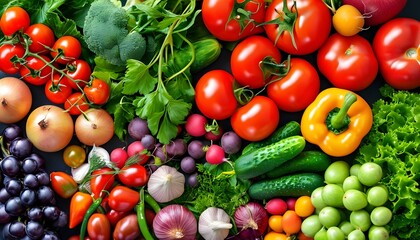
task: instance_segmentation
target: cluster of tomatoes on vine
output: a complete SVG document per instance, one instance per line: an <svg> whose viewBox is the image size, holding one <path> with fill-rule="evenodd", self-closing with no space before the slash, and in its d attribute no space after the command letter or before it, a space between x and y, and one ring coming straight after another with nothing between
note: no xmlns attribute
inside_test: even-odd
<svg viewBox="0 0 420 240"><path fill-rule="evenodd" d="M48 100L56 104L64 104L64 108L72 115L78 115L86 111L93 105L102 105L106 103L110 95L110 87L106 82L91 75L92 71L89 63L81 58L82 50L82 46L79 40L72 36L63 35L57 38L52 29L48 26L42 23L35 23L31 24L29 15L23 8L15 6L9 8L4 12L0 21L1 30L5 36L3 40L0 44L0 70L7 74L19 74L26 83L36 86L44 86L44 91Z"/></svg>

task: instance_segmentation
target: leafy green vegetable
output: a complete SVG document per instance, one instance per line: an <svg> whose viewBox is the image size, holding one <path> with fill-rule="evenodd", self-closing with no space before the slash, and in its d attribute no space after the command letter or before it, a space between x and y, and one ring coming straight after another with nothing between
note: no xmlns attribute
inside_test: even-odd
<svg viewBox="0 0 420 240"><path fill-rule="evenodd" d="M392 233L400 239L420 239L420 231L418 227L418 219L420 216L420 188L419 184L420 174L420 136L419 132L420 126L420 94L416 92L402 91L397 91L386 85L380 89L383 98L374 103L372 110L374 118L373 126L370 132L365 138L359 150L356 160L361 163L373 161L381 165L384 171L383 184L387 186L389 190L394 216L389 225Z"/></svg>

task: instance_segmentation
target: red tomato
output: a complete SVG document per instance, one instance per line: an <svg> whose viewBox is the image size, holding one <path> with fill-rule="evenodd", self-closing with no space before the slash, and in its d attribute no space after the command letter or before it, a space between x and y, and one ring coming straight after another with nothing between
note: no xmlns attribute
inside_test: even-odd
<svg viewBox="0 0 420 240"><path fill-rule="evenodd" d="M106 212L106 215L111 225L111 226L115 226L118 222L120 220L129 214L131 213L129 212L120 212L113 209L110 209L110 210Z"/></svg>
<svg viewBox="0 0 420 240"><path fill-rule="evenodd" d="M243 86L247 86L252 89L261 88L266 85L266 82L277 68L273 68L273 64L276 65L280 64L281 58L280 52L273 42L267 38L262 36L250 36L239 43L234 49L231 56L230 63L232 74L238 83ZM268 65L263 63L271 63Z"/></svg>
<svg viewBox="0 0 420 240"><path fill-rule="evenodd" d="M297 112L305 109L316 97L320 90L320 78L315 68L306 60L299 58L292 58L290 62L290 68L288 74L277 81L274 81L268 85L267 90L268 97L272 99L277 105L279 109L288 112Z"/></svg>
<svg viewBox="0 0 420 240"><path fill-rule="evenodd" d="M101 213L96 213L92 214L88 221L87 228L87 232L89 236L90 239L95 240L107 240L111 239L111 226L109 221L105 215Z"/></svg>
<svg viewBox="0 0 420 240"><path fill-rule="evenodd" d="M80 90L89 82L91 74L91 68L89 64L85 61L81 59L77 59L77 60L71 62L67 65L67 69L65 72L71 79L68 80L69 84L73 89Z"/></svg>
<svg viewBox="0 0 420 240"><path fill-rule="evenodd" d="M97 105L101 105L105 104L108 100L110 96L110 87L104 80L94 78L89 84L84 87L84 92L86 96L87 99L92 103Z"/></svg>
<svg viewBox="0 0 420 240"><path fill-rule="evenodd" d="M317 64L320 71L335 87L342 88L353 91L360 91L370 86L377 76L378 70L378 63L376 57L370 44L367 40L359 35L355 35L350 37L346 37L337 33L330 36L326 43L319 49L317 57Z"/></svg>
<svg viewBox="0 0 420 240"><path fill-rule="evenodd" d="M234 79L231 74L224 70L211 70L203 75L198 81L196 85L195 92L196 90L195 101L198 108L202 114L211 119L220 120L225 119L229 117L233 114L237 107L237 101L235 97L233 87L234 83Z"/></svg>
<svg viewBox="0 0 420 240"><path fill-rule="evenodd" d="M17 62L16 64L12 62L12 58L16 57L21 58L25 55L25 50L23 46L19 44L12 45L10 44L2 44L0 47L0 71L2 71L7 74L15 74L19 72L19 69L21 65Z"/></svg>
<svg viewBox="0 0 420 240"><path fill-rule="evenodd" d="M73 177L64 172L56 171L58 172L51 172L50 174L51 184L54 191L56 193L61 197L64 198L69 198L78 191L78 185L73 178Z"/></svg>
<svg viewBox="0 0 420 240"><path fill-rule="evenodd" d="M249 141L258 141L263 139L267 137L277 128L280 118L279 110L274 102L270 98L263 96L256 96L245 105L240 108L232 115L231 120L231 124L234 131L242 138Z"/></svg>
<svg viewBox="0 0 420 240"><path fill-rule="evenodd" d="M28 35L32 42L29 46L29 50L32 52L37 53L44 53L49 52L48 48L52 48L55 42L55 38L54 33L51 28L41 23L38 23L31 25L26 29L25 34L27 34Z"/></svg>
<svg viewBox="0 0 420 240"><path fill-rule="evenodd" d="M94 199L96 199L103 196L104 192L109 191L112 187L114 183L115 179L114 173L112 169L107 167L103 167L92 172L92 177L90 180L90 186Z"/></svg>
<svg viewBox="0 0 420 240"><path fill-rule="evenodd" d="M255 0L251 1L247 0L203 0L202 7L202 15L204 23L209 31L218 39L226 41L235 41L245 37L263 32L263 27L257 27L257 24L264 22L265 8L265 4L264 0Z"/></svg>
<svg viewBox="0 0 420 240"><path fill-rule="evenodd" d="M55 75L54 73L52 80L47 82L45 85L44 91L47 98L49 100L54 103L59 104L63 104L72 93L72 89L69 85L66 79L60 77L60 74L56 73Z"/></svg>
<svg viewBox="0 0 420 240"><path fill-rule="evenodd" d="M17 32L22 30L23 31L29 27L30 23L30 17L28 13L22 8L17 6L13 6L5 10L0 20L0 26L1 30L5 36L10 36Z"/></svg>
<svg viewBox="0 0 420 240"><path fill-rule="evenodd" d="M402 90L411 90L420 87L420 66L416 50L418 51L420 44L420 21L414 19L404 18L398 18L388 22L381 26L374 37L373 44L373 48L379 63L379 69L385 81L394 88Z"/></svg>
<svg viewBox="0 0 420 240"><path fill-rule="evenodd" d="M137 214L133 213L129 215L120 220L116 225L113 234L113 239L116 240L137 240L141 236L141 232L139 226L137 218Z"/></svg>
<svg viewBox="0 0 420 240"><path fill-rule="evenodd" d="M118 174L118 177L121 182L125 185L131 187L139 187L143 186L147 183L148 177L147 171L145 167L142 165L138 164L134 164L132 165L123 167Z"/></svg>
<svg viewBox="0 0 420 240"><path fill-rule="evenodd" d="M76 92L72 94L71 94L64 103L64 106L65 110L69 112L69 114L74 115L79 115L83 112L86 112L90 107L86 100L84 96L81 92Z"/></svg>
<svg viewBox="0 0 420 240"><path fill-rule="evenodd" d="M294 0L287 0L287 8L292 10L293 14L299 13L295 16L290 16L293 15L283 11L283 0L273 0L266 10L265 22L267 22L275 20L279 22L264 25L265 31L269 39L276 43L277 47L290 54L297 55L304 55L315 52L327 39L330 33L332 23L330 10L326 6L324 2L320 0L296 0L296 6L292 8ZM279 32L285 28L283 28L286 23L291 31ZM291 30L292 32L297 46L295 47L292 40ZM291 21L291 19L296 18L296 21L293 28ZM282 14L286 14L287 18L283 17ZM288 19L288 21L284 20L281 19Z"/></svg>
<svg viewBox="0 0 420 240"><path fill-rule="evenodd" d="M20 68L20 74L25 81L33 85L39 86L40 85L44 85L47 81L51 79L52 69L51 67L47 65L44 61L37 57L28 56L26 59L26 64ZM43 59L48 62L52 61L51 60L50 58L44 55L40 55L42 59ZM32 74L30 69L33 69Z"/></svg>
<svg viewBox="0 0 420 240"><path fill-rule="evenodd" d="M51 51L51 57L56 58L60 50L64 53L57 59L57 63L65 64L71 61L73 61L79 58L81 54L82 48L80 43L79 40L72 36L63 36L59 38L58 38L52 47L53 51Z"/></svg>
<svg viewBox="0 0 420 240"><path fill-rule="evenodd" d="M134 209L134 208L138 203L140 199L140 194L136 191L129 188L125 186L117 186L113 188L109 194L108 201L109 207L117 211L124 212L130 211Z"/></svg>

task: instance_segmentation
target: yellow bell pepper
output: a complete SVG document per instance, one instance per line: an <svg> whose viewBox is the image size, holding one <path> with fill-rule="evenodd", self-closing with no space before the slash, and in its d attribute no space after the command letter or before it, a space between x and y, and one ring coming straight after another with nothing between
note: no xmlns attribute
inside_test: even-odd
<svg viewBox="0 0 420 240"><path fill-rule="evenodd" d="M372 111L368 103L360 96L348 90L337 88L329 88L322 91L313 102L304 111L301 121L301 130L302 134L308 142L317 145L327 154L331 156L338 157L349 155L358 148L363 138L371 129L373 121Z"/></svg>

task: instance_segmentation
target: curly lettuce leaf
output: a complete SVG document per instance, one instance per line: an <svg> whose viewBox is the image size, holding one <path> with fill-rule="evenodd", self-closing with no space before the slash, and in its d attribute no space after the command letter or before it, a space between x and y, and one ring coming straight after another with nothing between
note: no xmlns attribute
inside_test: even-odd
<svg viewBox="0 0 420 240"><path fill-rule="evenodd" d="M394 216L389 225L392 233L402 239L420 239L420 230L416 227L418 224L417 220L420 216L420 188L419 184L420 174L420 135L419 131L420 127L420 94L415 92L403 91L398 91L393 89L389 86L384 86L380 90L383 97L373 104L372 110L374 118L373 126L370 132L365 138L355 159L360 163L369 162L373 161L381 165L384 172L382 183L388 186Z"/></svg>

